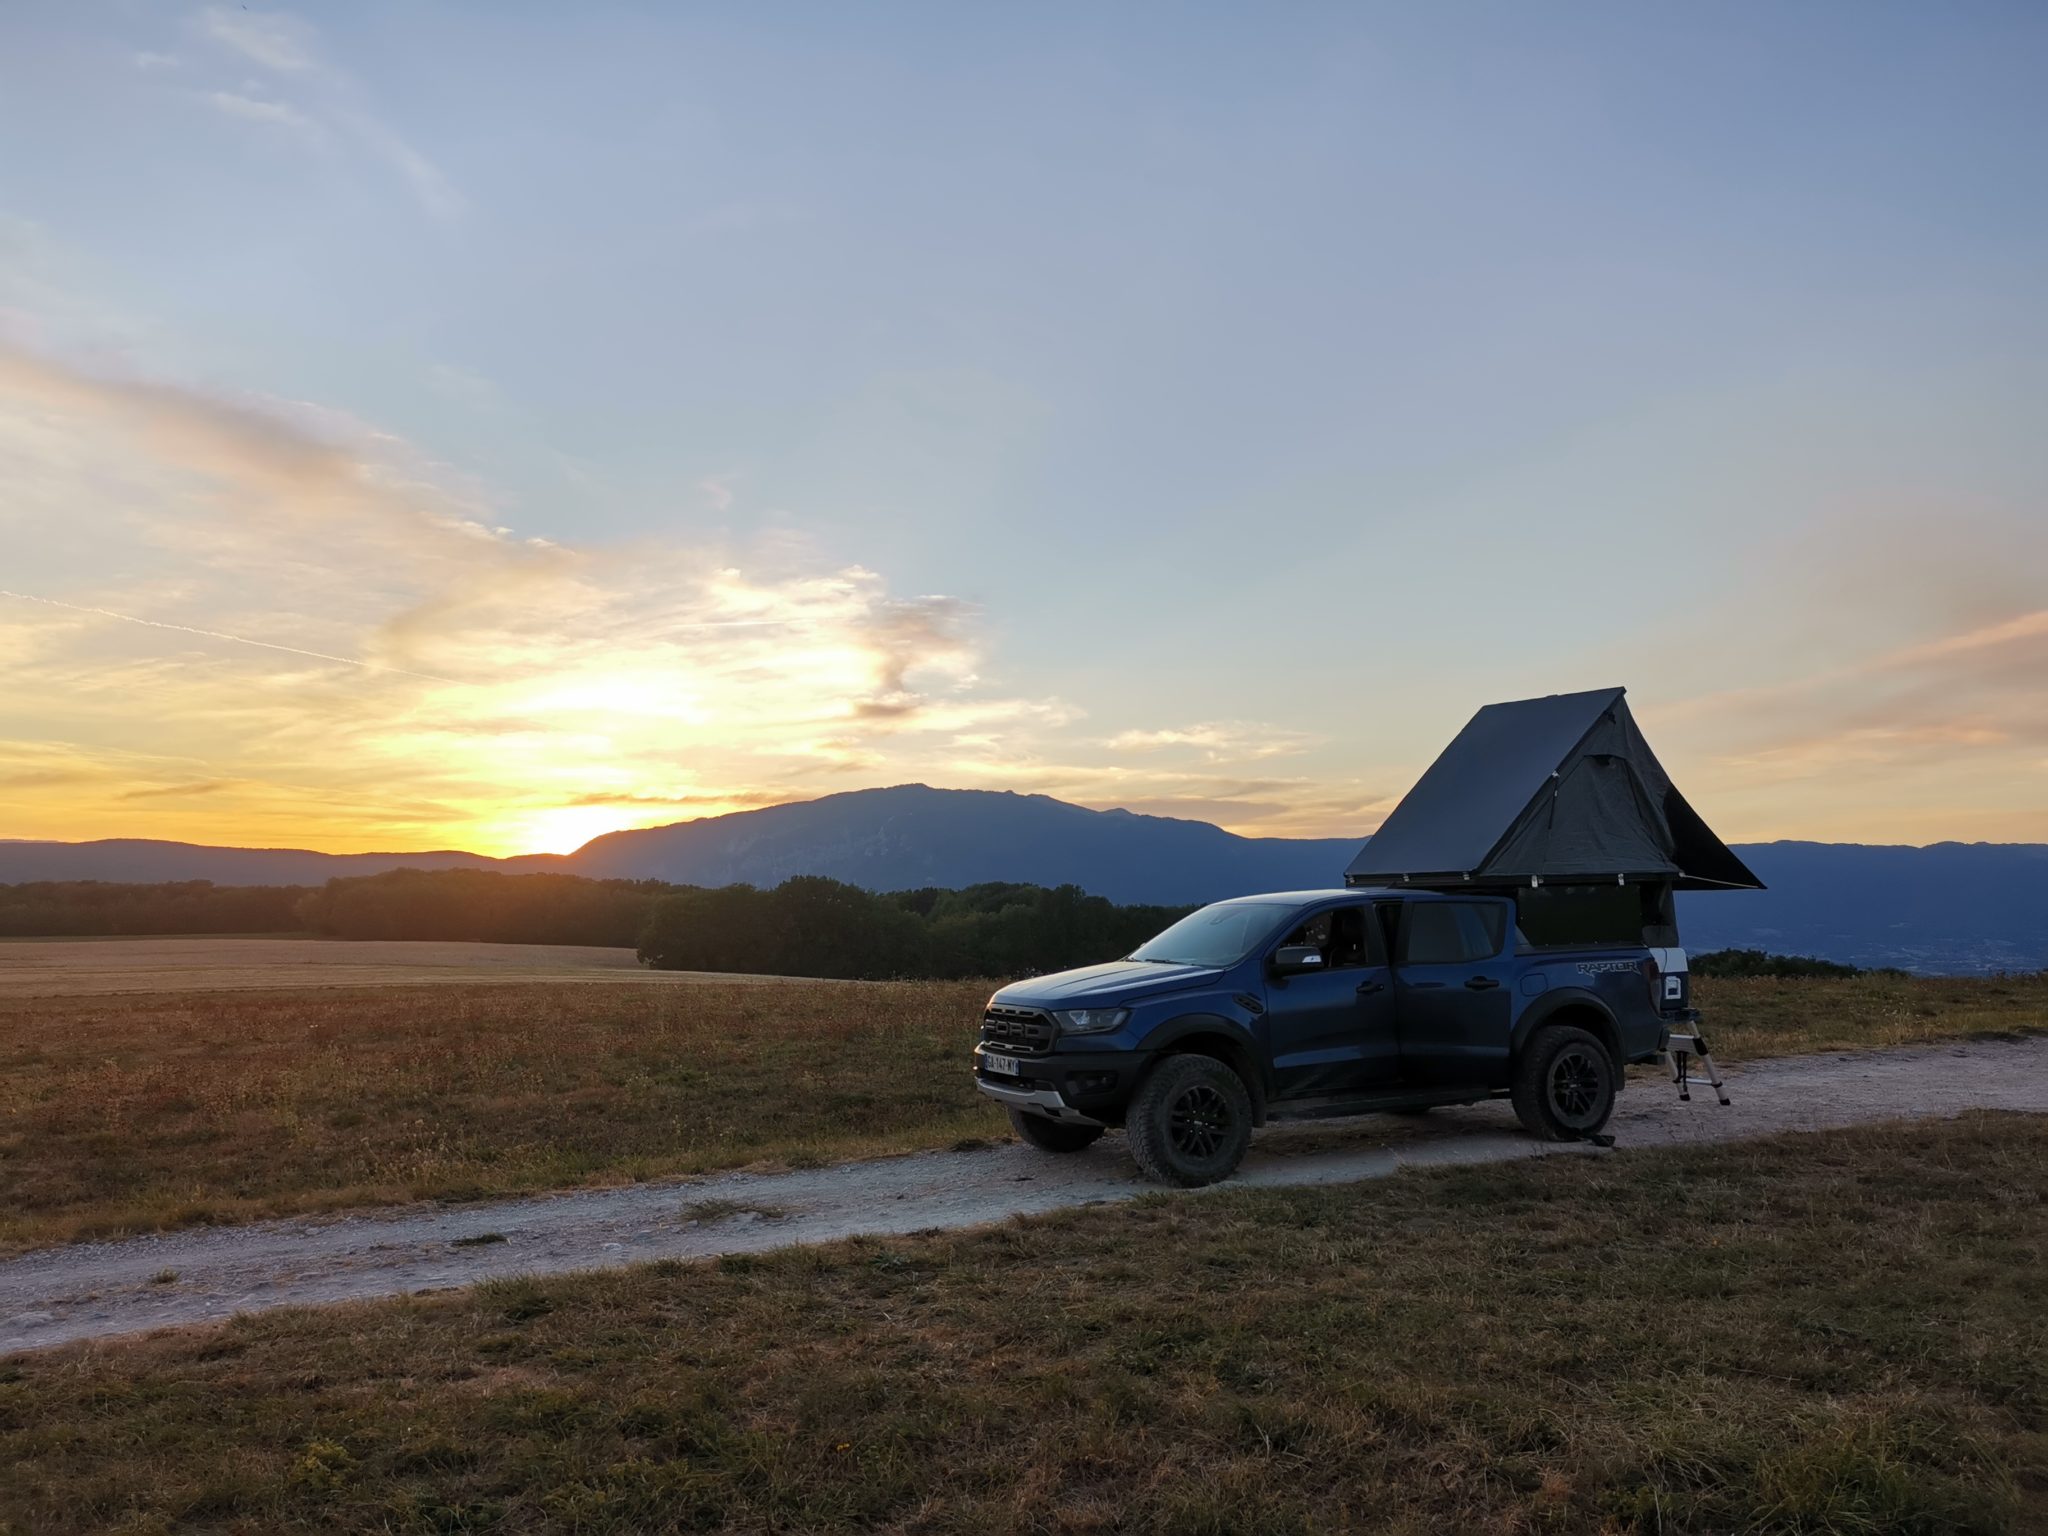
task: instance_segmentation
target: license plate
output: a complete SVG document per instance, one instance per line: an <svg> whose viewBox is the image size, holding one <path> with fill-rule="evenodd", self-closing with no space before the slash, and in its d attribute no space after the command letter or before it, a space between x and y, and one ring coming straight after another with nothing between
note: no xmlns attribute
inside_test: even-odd
<svg viewBox="0 0 2048 1536"><path fill-rule="evenodd" d="M982 1059L984 1070L990 1073L1012 1076L1020 1075L1019 1064L1014 1057L984 1052Z"/></svg>

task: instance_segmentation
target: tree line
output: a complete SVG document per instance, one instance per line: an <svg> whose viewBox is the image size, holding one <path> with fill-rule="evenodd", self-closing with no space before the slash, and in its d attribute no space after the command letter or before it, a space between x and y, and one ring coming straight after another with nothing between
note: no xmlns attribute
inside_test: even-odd
<svg viewBox="0 0 2048 1536"><path fill-rule="evenodd" d="M745 885L703 889L648 880L598 880L563 874L510 874L493 871L400 869L367 876L335 878L320 886L219 886L205 880L143 884L85 881L0 884L0 937L133 936L307 933L342 939L426 940L631 947L652 967L862 979L1031 975L1125 955L1190 909L1176 906L1119 905L1070 885L1053 888L1009 883L877 893L821 876L796 876L768 890ZM1723 950L1693 956L1693 974L1708 977L1842 977L1860 974L1855 966L1751 950Z"/></svg>
<svg viewBox="0 0 2048 1536"><path fill-rule="evenodd" d="M563 874L513 874L473 869L425 870L403 868L366 876L336 878L306 896L297 906L298 927L319 935L347 939L424 940L635 947L656 900L677 888L658 881L598 880Z"/></svg>
<svg viewBox="0 0 2048 1536"><path fill-rule="evenodd" d="M1753 949L1723 949L1690 956L1689 968L1695 976L1739 978L1810 978L1833 979L1852 977L1865 973L1857 966L1812 957L1780 955ZM1879 974L1903 975L1898 971L1888 970Z"/></svg>
<svg viewBox="0 0 2048 1536"><path fill-rule="evenodd" d="M219 886L200 880L149 884L79 881L0 884L0 937L130 936L268 934L300 929L297 905L314 891L300 886Z"/></svg>
<svg viewBox="0 0 2048 1536"><path fill-rule="evenodd" d="M344 939L427 940L630 947L655 968L752 972L855 979L972 977L1037 973L1121 957L1190 908L1115 904L1070 885L1054 888L1004 883L877 893L824 877L798 875L769 890L741 884L713 889L640 881L486 871L400 869L367 876L334 878L321 887L216 886L204 881L144 884L81 881L0 886L0 937L297 933Z"/></svg>
<svg viewBox="0 0 2048 1536"><path fill-rule="evenodd" d="M676 891L655 901L636 948L643 963L661 969L735 971L859 979L900 977L947 978L1033 974L1114 959L1127 954L1191 908L1114 904L1070 884L1054 888L1005 883L876 894L826 877L798 875L767 891L746 885Z"/></svg>

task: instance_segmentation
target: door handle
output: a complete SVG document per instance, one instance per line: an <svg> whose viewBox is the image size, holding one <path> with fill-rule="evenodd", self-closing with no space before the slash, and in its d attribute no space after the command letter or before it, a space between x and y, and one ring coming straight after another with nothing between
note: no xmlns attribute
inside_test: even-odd
<svg viewBox="0 0 2048 1536"><path fill-rule="evenodd" d="M1467 989L1477 991L1496 989L1500 984L1497 980L1481 976L1476 976L1466 980L1464 984Z"/></svg>
<svg viewBox="0 0 2048 1536"><path fill-rule="evenodd" d="M1374 994L1383 990L1383 983L1375 979L1360 983L1356 990L1359 996Z"/></svg>

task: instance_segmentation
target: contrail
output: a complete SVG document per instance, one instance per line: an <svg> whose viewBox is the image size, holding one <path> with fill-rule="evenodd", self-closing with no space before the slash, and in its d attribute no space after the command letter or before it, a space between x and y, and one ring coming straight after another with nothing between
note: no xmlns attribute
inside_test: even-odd
<svg viewBox="0 0 2048 1536"><path fill-rule="evenodd" d="M110 618L133 624L199 636L352 666L368 671L381 672L458 685L458 680L326 653L184 625L152 620L101 608L78 605L44 597L0 589L0 596L90 615Z"/></svg>

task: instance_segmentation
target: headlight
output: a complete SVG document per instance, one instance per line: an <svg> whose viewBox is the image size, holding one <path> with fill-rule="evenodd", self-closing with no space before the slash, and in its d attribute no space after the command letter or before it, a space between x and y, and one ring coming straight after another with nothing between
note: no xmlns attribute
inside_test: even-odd
<svg viewBox="0 0 2048 1536"><path fill-rule="evenodd" d="M1091 1008L1093 1009L1055 1010L1052 1015L1058 1023L1063 1034L1093 1034L1113 1031L1122 1025L1129 1016L1128 1008Z"/></svg>

